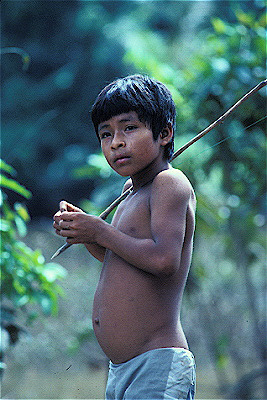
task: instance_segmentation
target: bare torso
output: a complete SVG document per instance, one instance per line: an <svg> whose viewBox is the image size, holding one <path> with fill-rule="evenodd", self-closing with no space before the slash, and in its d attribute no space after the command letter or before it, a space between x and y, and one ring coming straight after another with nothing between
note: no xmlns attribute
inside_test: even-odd
<svg viewBox="0 0 267 400"><path fill-rule="evenodd" d="M191 260L194 225L194 218L195 200L193 192L188 205L186 219L186 231L182 251L180 264L175 273L170 276L157 276L137 268L133 266L109 250L107 250L98 286L95 295L93 311L93 324L96 336L105 354L115 363L122 363L144 352L155 348L166 347L179 347L188 348L186 339L180 323L180 310L183 292ZM151 182L134 193L132 193L119 206L113 218L112 225L128 235L137 238L151 238L150 223L150 212Z"/></svg>

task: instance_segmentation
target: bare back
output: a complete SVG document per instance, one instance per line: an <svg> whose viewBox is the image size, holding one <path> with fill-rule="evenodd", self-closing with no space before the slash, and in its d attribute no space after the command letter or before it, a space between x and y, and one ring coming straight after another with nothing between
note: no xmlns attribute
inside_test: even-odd
<svg viewBox="0 0 267 400"><path fill-rule="evenodd" d="M157 189L157 180L170 178L175 186L176 196L184 186L189 193L184 217L184 232L180 252L179 263L176 267L174 273L165 275L152 274L134 266L127 262L112 251L107 250L98 286L95 295L93 313L93 323L96 336L105 354L115 363L124 362L144 352L155 348L166 347L180 347L187 348L187 342L180 323L180 311L183 292L191 261L194 227L195 195L187 179L180 171L173 169L159 173L166 175L162 177L156 176L154 180L141 188L136 193L132 193L119 206L113 218L112 225L126 234L134 238L153 238L153 231L151 227L153 215L161 212L160 204L154 204L153 200ZM162 230L168 230L168 220ZM175 237L172 245L175 246ZM145 255L149 259L149 254Z"/></svg>

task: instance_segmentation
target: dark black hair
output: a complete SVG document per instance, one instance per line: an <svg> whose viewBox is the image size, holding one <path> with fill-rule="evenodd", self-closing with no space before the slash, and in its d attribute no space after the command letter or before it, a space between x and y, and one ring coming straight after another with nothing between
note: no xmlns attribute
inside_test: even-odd
<svg viewBox="0 0 267 400"><path fill-rule="evenodd" d="M97 136L98 136L98 127L100 123L108 120L114 116L132 111L136 112L140 121L148 124L153 133L153 137L155 141L167 125L171 124L174 131L175 127L176 113L175 105L170 92L165 85L158 81L147 76L139 75L131 75L126 77L117 79L106 86L98 95L92 109L91 116ZM169 161L173 155L174 141L173 136L171 140L164 148L164 157Z"/></svg>

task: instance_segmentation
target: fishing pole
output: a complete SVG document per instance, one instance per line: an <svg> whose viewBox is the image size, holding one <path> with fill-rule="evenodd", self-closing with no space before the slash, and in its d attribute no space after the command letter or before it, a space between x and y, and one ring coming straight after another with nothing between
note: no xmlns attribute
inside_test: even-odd
<svg viewBox="0 0 267 400"><path fill-rule="evenodd" d="M251 96L262 88L267 85L267 78L263 81L262 81L248 92L231 107L221 116L206 128L199 133L185 144L178 149L173 155L170 161L171 162L189 147L204 136L213 129L222 123L223 123L226 118L238 107ZM133 189L133 185L124 192L99 215L99 218L105 220L110 213L130 194ZM73 244L65 243L55 252L51 258L51 260L58 256L60 254Z"/></svg>

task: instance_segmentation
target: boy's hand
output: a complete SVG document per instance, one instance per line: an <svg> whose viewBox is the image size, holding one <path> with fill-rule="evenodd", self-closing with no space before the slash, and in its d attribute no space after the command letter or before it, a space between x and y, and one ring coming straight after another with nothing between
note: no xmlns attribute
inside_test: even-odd
<svg viewBox="0 0 267 400"><path fill-rule="evenodd" d="M61 218L62 213L67 211L70 212L79 212L83 213L83 211L77 207L65 201L61 201L59 205L59 209L61 209L54 215L53 219L54 219L53 227L55 228L57 234L60 235L61 235L60 231L61 233L62 228L60 224Z"/></svg>
<svg viewBox="0 0 267 400"><path fill-rule="evenodd" d="M60 225L60 222L62 213L67 211L72 212L83 212L82 210L69 203L68 203L65 201L61 201L59 205L59 209L61 209L54 215L53 219L54 219L53 227L56 229L56 233L60 235L60 230L62 229Z"/></svg>
<svg viewBox="0 0 267 400"><path fill-rule="evenodd" d="M53 225L55 229L57 234L63 237L67 237L67 242L71 244L80 243L95 243L99 225L101 219L99 218L85 213L80 209L65 201L60 201L60 210L54 216L54 221Z"/></svg>

